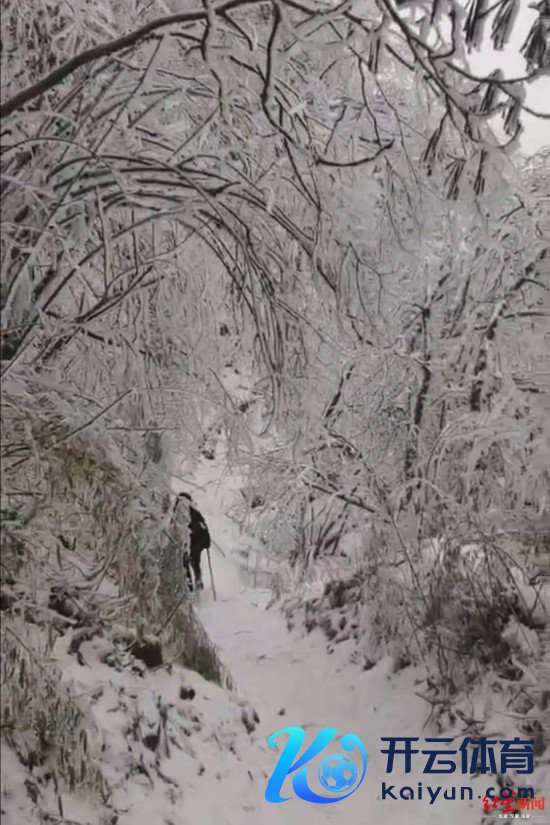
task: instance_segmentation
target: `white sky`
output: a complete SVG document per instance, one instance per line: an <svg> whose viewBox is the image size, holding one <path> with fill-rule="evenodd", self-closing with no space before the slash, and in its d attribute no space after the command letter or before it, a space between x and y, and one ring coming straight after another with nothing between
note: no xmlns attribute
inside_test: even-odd
<svg viewBox="0 0 550 825"><path fill-rule="evenodd" d="M537 15L537 11L530 8L528 0L521 0L520 10L508 46L500 51L495 51L490 45L470 54L470 67L473 72L482 74L500 67L506 79L526 75L526 64L520 50ZM531 155L545 146L550 146L550 120L538 118L523 112L522 119L524 129L520 141L520 149L526 155ZM544 76L526 85L526 95L525 104L533 109L550 115L550 76Z"/></svg>

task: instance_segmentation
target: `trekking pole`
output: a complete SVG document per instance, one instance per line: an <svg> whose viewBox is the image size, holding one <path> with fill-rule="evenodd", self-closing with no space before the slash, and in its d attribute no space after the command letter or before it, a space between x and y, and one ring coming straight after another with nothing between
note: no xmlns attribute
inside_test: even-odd
<svg viewBox="0 0 550 825"><path fill-rule="evenodd" d="M218 543L211 538L211 542L221 554L223 557L227 557L225 553L221 548Z"/></svg>
<svg viewBox="0 0 550 825"><path fill-rule="evenodd" d="M206 548L207 557L209 570L210 574L211 582L213 597L214 601L217 601L217 599L214 581L212 566L211 564L210 549Z"/></svg>

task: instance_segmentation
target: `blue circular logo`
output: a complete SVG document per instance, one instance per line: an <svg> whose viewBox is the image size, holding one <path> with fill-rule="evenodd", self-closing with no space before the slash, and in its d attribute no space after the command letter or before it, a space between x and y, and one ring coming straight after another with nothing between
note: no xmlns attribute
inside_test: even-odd
<svg viewBox="0 0 550 825"><path fill-rule="evenodd" d="M319 781L326 790L333 793L341 792L350 789L354 784L357 778L357 770L353 761L348 757L342 754L334 754L325 758L319 767L318 772Z"/></svg>

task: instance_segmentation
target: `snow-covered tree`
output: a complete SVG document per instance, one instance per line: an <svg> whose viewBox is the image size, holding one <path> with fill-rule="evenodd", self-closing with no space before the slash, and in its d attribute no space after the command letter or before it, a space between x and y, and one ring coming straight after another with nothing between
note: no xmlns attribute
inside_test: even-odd
<svg viewBox="0 0 550 825"><path fill-rule="evenodd" d="M192 458L224 428L232 454L250 465L248 505L256 502L264 535L300 573L338 552L347 534L361 533L362 601L378 592L372 624L383 643L391 633L406 655L435 656L449 683L456 677L449 639L483 645L479 630L493 608L509 615L505 536L518 535L535 552L546 501L548 434L541 404L547 283L544 157L516 170L510 159L518 145L527 90L548 66L548 2L538 3L525 47L525 77L473 74L467 59L487 35L501 49L513 32L519 4L515 0L331 2L284 0L229 0L182 9L175 2L35 0L6 4L3 47L2 356L6 376L35 375L69 385L89 414L74 426L109 430L135 473L161 493L173 450ZM263 455L257 437L271 426L276 448ZM464 561L461 548L468 541L479 549L476 569ZM245 376L239 393L227 381L233 367ZM466 605L458 598L460 587L474 594ZM427 546L436 548L436 561L427 559Z"/></svg>

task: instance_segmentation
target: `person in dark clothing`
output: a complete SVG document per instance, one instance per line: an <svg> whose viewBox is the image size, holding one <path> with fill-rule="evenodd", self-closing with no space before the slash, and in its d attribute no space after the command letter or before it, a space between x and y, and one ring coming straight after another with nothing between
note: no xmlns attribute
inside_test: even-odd
<svg viewBox="0 0 550 825"><path fill-rule="evenodd" d="M190 548L189 552L184 552L183 563L188 584L191 591L194 589L193 580L195 585L199 590L204 588L201 571L200 560L201 554L203 550L209 549L211 542L209 531L203 516L194 506L190 495L186 493L180 493L176 502L176 506L179 499L186 499L189 503L189 521L188 526L189 530ZM193 577L191 574L191 569L193 572Z"/></svg>

